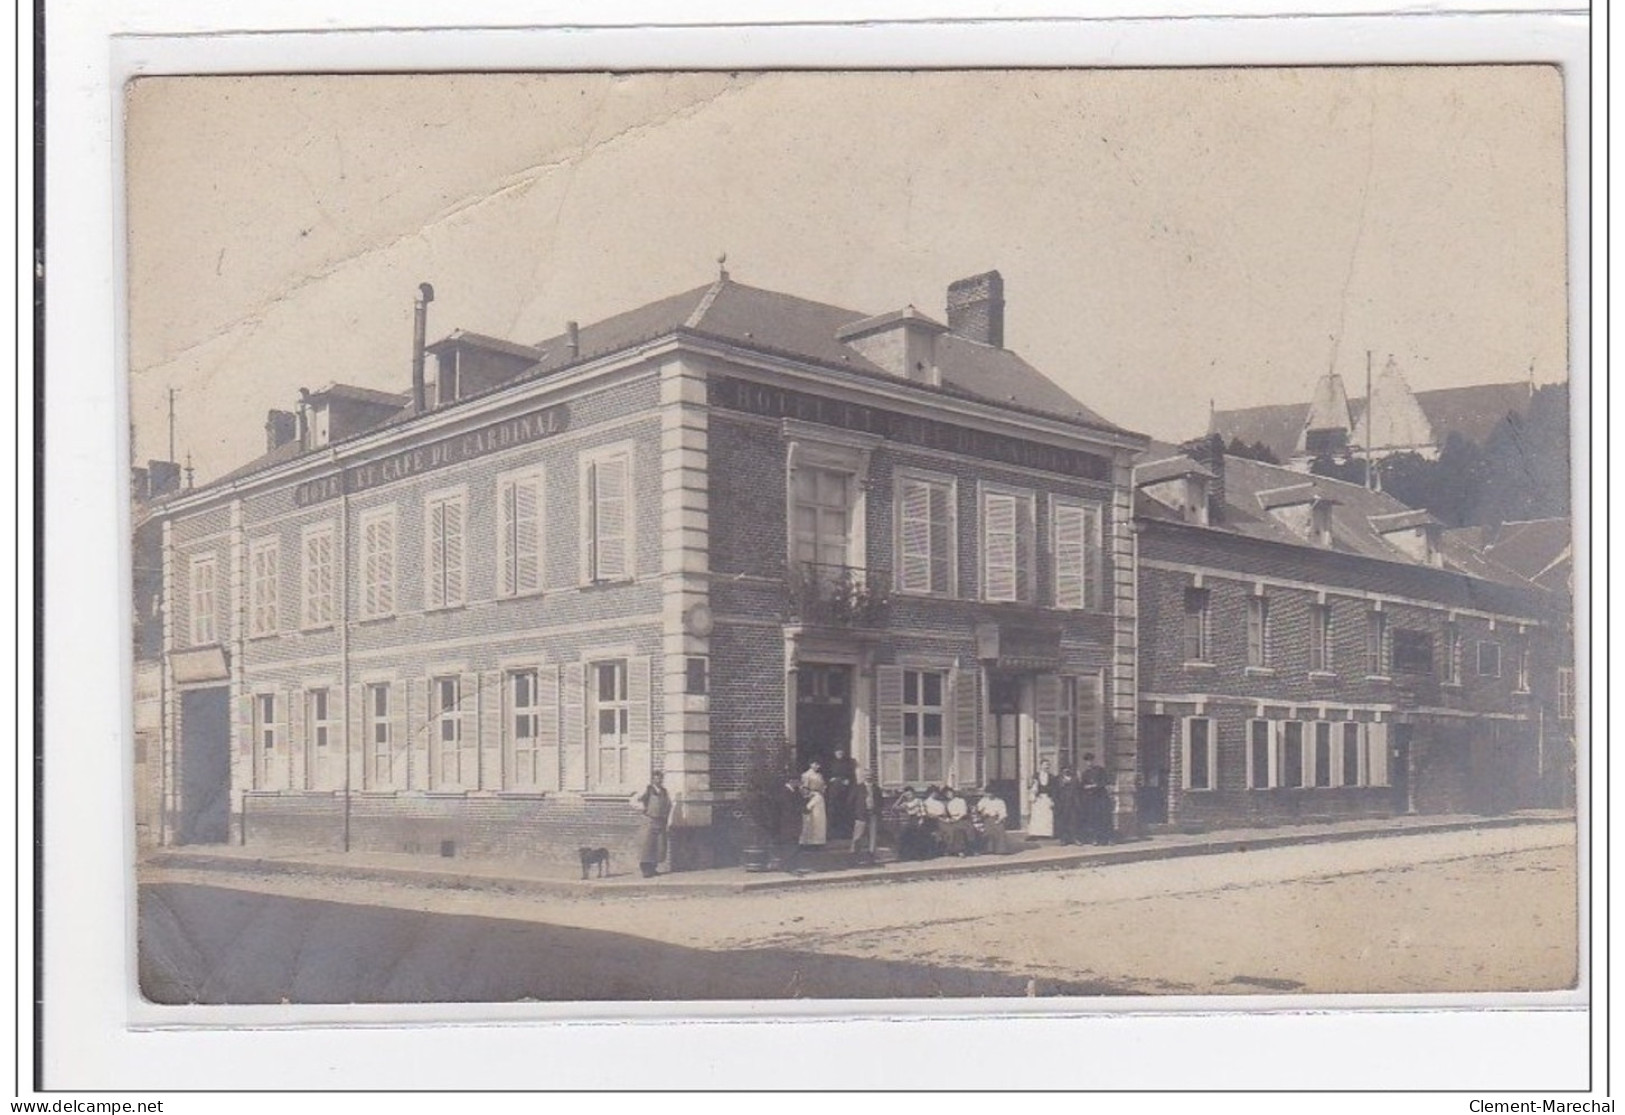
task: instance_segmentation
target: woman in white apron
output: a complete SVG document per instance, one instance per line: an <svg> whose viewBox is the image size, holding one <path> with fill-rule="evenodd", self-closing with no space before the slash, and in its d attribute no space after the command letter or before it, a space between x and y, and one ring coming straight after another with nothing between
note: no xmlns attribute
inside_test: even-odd
<svg viewBox="0 0 1625 1115"><path fill-rule="evenodd" d="M801 780L805 798L800 844L804 847L823 847L827 838L827 815L825 797L826 782L821 771L820 765L815 759L803 774Z"/></svg>
<svg viewBox="0 0 1625 1115"><path fill-rule="evenodd" d="M1050 838L1054 836L1054 796L1055 782L1048 759L1040 763L1039 770L1029 785L1031 800L1028 821L1024 832L1029 836Z"/></svg>

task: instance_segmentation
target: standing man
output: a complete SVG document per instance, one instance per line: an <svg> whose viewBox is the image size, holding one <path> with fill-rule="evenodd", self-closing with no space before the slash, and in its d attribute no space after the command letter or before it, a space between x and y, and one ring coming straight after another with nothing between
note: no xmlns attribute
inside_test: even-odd
<svg viewBox="0 0 1625 1115"><path fill-rule="evenodd" d="M859 766L855 768L855 779L850 796L850 810L853 818L851 851L855 862L873 864L876 859L878 832L883 805L879 787L871 781L867 768Z"/></svg>
<svg viewBox="0 0 1625 1115"><path fill-rule="evenodd" d="M643 828L639 854L639 865L644 878L657 876L658 866L666 857L668 849L668 831L673 801L663 785L663 772L657 769L652 772L650 783L643 791L633 796L632 803L643 815Z"/></svg>
<svg viewBox="0 0 1625 1115"><path fill-rule="evenodd" d="M1083 786L1084 806L1084 831L1081 837L1096 845L1107 845L1112 842L1114 835L1111 798L1107 782L1107 772L1095 759L1093 753L1085 753L1083 757L1085 765L1081 781Z"/></svg>
<svg viewBox="0 0 1625 1115"><path fill-rule="evenodd" d="M843 747L837 747L827 771L828 835L829 840L846 839L852 832L855 816L852 809L854 798L852 791L856 778L857 764Z"/></svg>

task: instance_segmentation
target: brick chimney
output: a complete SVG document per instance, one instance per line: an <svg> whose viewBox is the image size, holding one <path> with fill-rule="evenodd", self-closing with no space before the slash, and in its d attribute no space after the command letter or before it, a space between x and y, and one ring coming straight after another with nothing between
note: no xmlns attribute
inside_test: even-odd
<svg viewBox="0 0 1625 1115"><path fill-rule="evenodd" d="M268 413L265 425L266 435L266 450L269 452L297 439L299 435L298 418L294 412L272 409Z"/></svg>
<svg viewBox="0 0 1625 1115"><path fill-rule="evenodd" d="M961 337L1002 349L1004 339L1004 294L1002 278L997 269L952 282L948 287L946 308L949 331Z"/></svg>

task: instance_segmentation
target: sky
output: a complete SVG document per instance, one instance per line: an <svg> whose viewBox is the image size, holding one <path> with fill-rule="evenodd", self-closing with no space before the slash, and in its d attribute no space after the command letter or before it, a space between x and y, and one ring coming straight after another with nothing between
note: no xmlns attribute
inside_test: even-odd
<svg viewBox="0 0 1625 1115"><path fill-rule="evenodd" d="M1111 421L1165 439L1203 432L1210 409L1304 400L1330 367L1361 393L1369 349L1379 370L1392 353L1415 389L1567 376L1562 78L1552 66L1407 68L468 75L146 78L129 86L126 103L130 398L136 460L167 456L167 391L175 388L176 456L191 455L201 484L263 452L265 413L331 381L401 391L410 383L413 298L419 281L434 283L430 339L459 328L529 342L711 281L723 251L734 280L876 314L911 304L940 318L950 281L996 267L1005 278L1006 344Z"/></svg>

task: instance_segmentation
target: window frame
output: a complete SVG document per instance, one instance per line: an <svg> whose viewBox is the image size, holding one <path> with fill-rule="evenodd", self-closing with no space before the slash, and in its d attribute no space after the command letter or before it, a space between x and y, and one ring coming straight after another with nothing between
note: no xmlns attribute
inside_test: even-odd
<svg viewBox="0 0 1625 1115"><path fill-rule="evenodd" d="M539 464L499 474L497 480L496 533L497 531L495 593L498 599L514 599L541 594L546 591L546 467ZM533 587L522 587L519 563L521 555L517 510L518 492L522 486L534 491L535 506L531 528L535 568L535 583Z"/></svg>
<svg viewBox="0 0 1625 1115"><path fill-rule="evenodd" d="M540 725L542 705L540 701L540 666L509 667L503 673L502 701L503 705L504 750L506 762L505 789L524 791L539 790L542 785L539 768L542 747ZM519 777L520 759L529 755L531 776L527 782ZM529 679L529 703L520 703L519 681ZM528 718L530 730L528 736L521 735L520 722ZM522 746L522 741L529 739L528 746Z"/></svg>
<svg viewBox="0 0 1625 1115"><path fill-rule="evenodd" d="M1278 787L1286 789L1301 789L1310 787L1309 777L1312 770L1309 733L1304 731L1304 725L1309 722L1294 718L1281 722L1279 737L1280 758ZM1295 782L1289 782L1287 776L1288 758L1292 752L1291 745L1294 726L1296 731L1298 777Z"/></svg>
<svg viewBox="0 0 1625 1115"><path fill-rule="evenodd" d="M1038 581L1037 556L1037 494L1035 489L983 482L978 487L977 549L978 553L978 600L990 603L1012 603L1032 605L1037 603ZM1008 499L1012 501L1013 522L1012 533L1012 596L991 594L989 582L989 547L993 538L988 529L990 499ZM1025 570L1022 561L1024 545L1027 559ZM1023 505L1026 510L1025 528L1022 517Z"/></svg>
<svg viewBox="0 0 1625 1115"><path fill-rule="evenodd" d="M191 556L188 568L188 624L189 646L219 645L218 600L219 593L218 556L212 552Z"/></svg>
<svg viewBox="0 0 1625 1115"><path fill-rule="evenodd" d="M468 599L469 566L468 557L468 503L466 486L429 491L424 497L423 510L424 552L422 584L423 608L426 612L452 610L465 606ZM457 582L454 587L450 582L450 574L452 549L446 528L452 508L456 512L458 527L456 543ZM438 508L443 508L441 530L437 536L435 517Z"/></svg>
<svg viewBox="0 0 1625 1115"><path fill-rule="evenodd" d="M1052 494L1049 498L1049 544L1051 604L1058 610L1096 612L1103 611L1105 505L1099 501L1073 496ZM1062 513L1075 511L1083 516L1082 568L1078 590L1080 602L1075 605L1062 603L1062 568L1060 540L1060 520Z"/></svg>
<svg viewBox="0 0 1625 1115"><path fill-rule="evenodd" d="M1365 723L1354 720L1342 721L1333 739L1335 785L1340 787L1361 788L1366 786L1369 779L1368 734ZM1351 749L1354 756L1354 781L1348 779L1348 762Z"/></svg>
<svg viewBox="0 0 1625 1115"><path fill-rule="evenodd" d="M585 707L587 726L587 783L589 792L619 792L632 788L631 685L631 660L623 656L591 659L584 665L587 688ZM620 773L620 781L608 781L603 776L604 755L606 750L602 728L602 715L608 711L615 717L617 746L610 749L616 752ZM619 682L612 687L618 695L607 701L601 695L602 684L601 669L614 669Z"/></svg>
<svg viewBox="0 0 1625 1115"><path fill-rule="evenodd" d="M1279 750L1280 734L1277 722L1263 717L1253 717L1247 719L1247 774L1249 790L1269 790L1278 788L1280 781L1280 755ZM1256 738L1257 730L1261 725L1265 729L1264 748L1264 766L1261 782L1257 759L1257 748L1260 741Z"/></svg>
<svg viewBox="0 0 1625 1115"><path fill-rule="evenodd" d="M1462 660L1465 641L1459 625L1454 620L1445 624L1441 664L1443 668L1440 684L1458 686L1462 685Z"/></svg>
<svg viewBox="0 0 1625 1115"><path fill-rule="evenodd" d="M1530 640L1525 636L1515 642L1514 653L1514 692L1520 694L1528 694L1531 690Z"/></svg>
<svg viewBox="0 0 1625 1115"><path fill-rule="evenodd" d="M1371 609L1366 614L1365 649L1365 677L1372 679L1386 679L1392 676L1387 613L1379 609Z"/></svg>
<svg viewBox="0 0 1625 1115"><path fill-rule="evenodd" d="M399 604L398 583L398 552L399 546L398 519L395 506L391 504L362 511L357 519L357 540L359 584L358 617L362 620L377 620L390 618L397 614ZM375 550L375 543L369 539L369 531L388 523L389 547ZM368 570L369 560L378 571L377 584L373 583L373 573ZM387 605L383 599L387 592Z"/></svg>
<svg viewBox="0 0 1625 1115"><path fill-rule="evenodd" d="M1211 615L1212 611L1212 590L1204 585L1188 585L1182 590L1181 649L1185 664L1211 665L1213 658ZM1200 605L1193 608L1193 601Z"/></svg>
<svg viewBox="0 0 1625 1115"><path fill-rule="evenodd" d="M1314 674L1329 674L1334 672L1334 618L1331 601L1327 600L1310 604L1309 673Z"/></svg>
<svg viewBox="0 0 1625 1115"><path fill-rule="evenodd" d="M1477 643L1475 661L1477 675L1481 678L1500 679L1502 675L1501 664L1501 644L1499 640L1479 639ZM1485 652L1487 648L1493 648L1494 654L1494 668L1492 672L1484 670L1485 658Z"/></svg>
<svg viewBox="0 0 1625 1115"><path fill-rule="evenodd" d="M904 785L940 784L949 776L950 744L948 737L948 721L950 706L950 675L948 670L910 667L902 669L899 736ZM927 719L930 715L937 718L939 729L934 750L937 756L937 775L926 774L926 757L933 749L927 745L930 738L925 729ZM926 677L936 677L939 691L937 703L933 704L926 701ZM915 721L916 733L911 738L908 728L911 716ZM911 677L914 681L915 700L910 702L909 695ZM915 759L914 776L909 775L911 755Z"/></svg>
<svg viewBox="0 0 1625 1115"><path fill-rule="evenodd" d="M271 764L278 756L282 741L282 725L278 717L279 693L275 690L257 690L252 697L251 733L252 784L257 791L271 789Z"/></svg>
<svg viewBox="0 0 1625 1115"><path fill-rule="evenodd" d="M580 552L580 584L587 586L631 583L636 580L637 556L637 500L635 446L629 440L599 447L581 454L578 461ZM603 536L599 533L603 522L600 504L599 478L604 465L621 464L624 471L623 518L620 536ZM622 568L611 575L603 573L605 544L611 537L618 537Z"/></svg>
<svg viewBox="0 0 1625 1115"><path fill-rule="evenodd" d="M1333 731L1334 721L1318 720L1306 722L1313 728L1307 734L1303 787L1324 789L1335 786L1334 778L1338 770L1337 761L1340 740ZM1323 754L1325 759L1325 768L1323 776L1321 765Z"/></svg>
<svg viewBox="0 0 1625 1115"><path fill-rule="evenodd" d="M448 668L432 672L428 679L429 692L430 756L430 788L432 792L451 793L464 792L477 788L479 755L479 720L467 706L468 696L465 692L467 675L461 670ZM448 743L452 744L457 768L457 779L446 778ZM448 708L444 703L444 685L451 684L456 695L456 703ZM472 759L475 777L469 778L465 766ZM448 726L453 730L453 739L447 741L446 734Z"/></svg>
<svg viewBox="0 0 1625 1115"><path fill-rule="evenodd" d="M386 680L362 682L362 716L366 756L366 784L369 789L391 789L396 788L393 719L394 705L393 682ZM387 774L380 779L378 771L380 758L387 767ZM383 712L379 713L377 699L382 696ZM381 727L383 739L378 739Z"/></svg>
<svg viewBox="0 0 1625 1115"><path fill-rule="evenodd" d="M280 634L280 539L274 535L258 538L249 544L249 637L262 638Z"/></svg>
<svg viewBox="0 0 1625 1115"><path fill-rule="evenodd" d="M958 581L958 481L954 476L908 467L898 467L893 473L893 582L895 591L906 595L957 599L959 594ZM905 489L911 484L926 489L927 520L925 532L927 551L925 558L928 588L911 587L907 582L908 568ZM942 493L946 515L945 584L940 588L935 587L937 560L935 541L938 525L932 513L933 495ZM854 516L849 492L847 512L849 540ZM792 491L792 518L794 515L795 497Z"/></svg>
<svg viewBox="0 0 1625 1115"><path fill-rule="evenodd" d="M1389 658L1389 669L1393 675L1433 677L1436 659L1433 632L1417 627L1393 627L1388 632ZM1400 652L1400 644L1408 640L1414 641L1418 650L1425 641L1425 654L1408 652L1402 656Z"/></svg>
<svg viewBox="0 0 1625 1115"><path fill-rule="evenodd" d="M1257 670L1266 670L1272 668L1270 597L1266 593L1254 592L1247 597L1247 667Z"/></svg>
<svg viewBox="0 0 1625 1115"><path fill-rule="evenodd" d="M1216 791L1218 783L1217 760L1218 754L1216 725L1213 717L1206 715L1197 715L1182 718L1182 768L1181 775L1182 789L1188 792L1206 793ZM1206 777L1206 785L1194 785L1192 763L1194 728L1197 721L1205 725L1204 765Z"/></svg>
<svg viewBox="0 0 1625 1115"><path fill-rule="evenodd" d="M1576 719L1576 686L1575 669L1571 666L1559 666L1557 670L1557 699L1556 703L1558 720L1572 721Z"/></svg>

